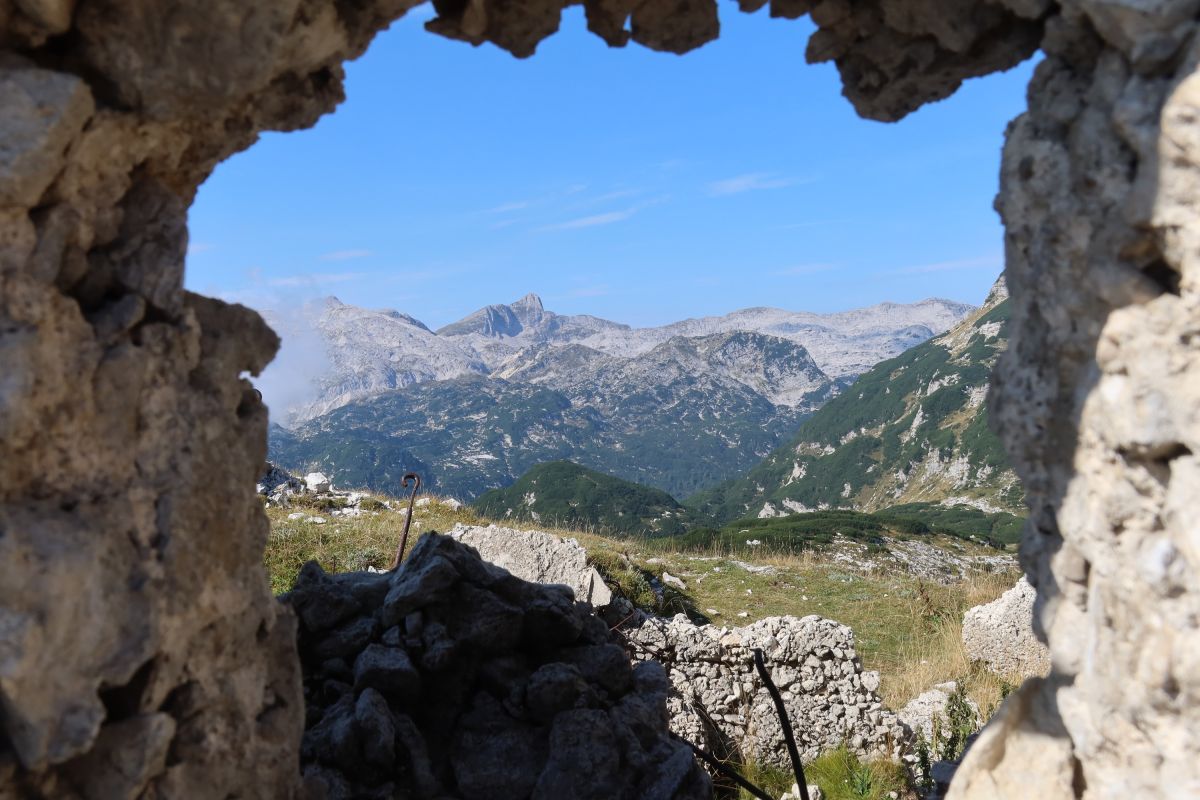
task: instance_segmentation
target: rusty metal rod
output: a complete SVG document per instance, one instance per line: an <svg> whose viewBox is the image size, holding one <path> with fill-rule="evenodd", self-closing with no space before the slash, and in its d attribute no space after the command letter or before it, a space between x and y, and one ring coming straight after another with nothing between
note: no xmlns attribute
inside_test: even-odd
<svg viewBox="0 0 1200 800"><path fill-rule="evenodd" d="M411 480L413 486L410 495L407 514L405 520L401 539L393 561L389 569L394 570L398 568L403 558L407 543L408 536L413 515L415 500L421 485L421 477L413 471L404 475L401 482L401 488L407 488Z"/></svg>
<svg viewBox="0 0 1200 800"><path fill-rule="evenodd" d="M753 653L755 666L769 693L774 703L776 711L781 723L782 730L796 780L796 785L800 794L800 800L810 800L801 760L796 744L793 730L791 725L781 696L766 668L763 653L760 648L754 648Z"/></svg>
<svg viewBox="0 0 1200 800"><path fill-rule="evenodd" d="M770 794L747 780L736 771L683 737L677 737L691 748L694 754L722 775L732 780L745 790L761 800L776 800Z"/></svg>

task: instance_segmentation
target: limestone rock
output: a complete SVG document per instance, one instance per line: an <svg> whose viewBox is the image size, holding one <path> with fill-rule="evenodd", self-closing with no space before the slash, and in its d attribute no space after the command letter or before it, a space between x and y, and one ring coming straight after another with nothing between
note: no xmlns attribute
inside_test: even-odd
<svg viewBox="0 0 1200 800"><path fill-rule="evenodd" d="M590 603L597 608L607 606L612 600L612 594L599 573L588 564L586 552L575 539L564 539L545 532L519 530L492 525L486 527L466 525L459 523L449 532L449 536L474 548L485 560L498 566L525 580L540 583L562 584L571 588L576 598Z"/></svg>
<svg viewBox="0 0 1200 800"><path fill-rule="evenodd" d="M314 493L319 493L328 492L331 488L331 482L323 473L317 472L307 473L304 480L307 491Z"/></svg>
<svg viewBox="0 0 1200 800"><path fill-rule="evenodd" d="M948 738L951 721L947 713L948 702L957 689L956 681L950 681L933 687L907 703L898 713L899 720L916 735L922 736L933 752ZM973 729L978 727L983 721L977 704L969 698L964 699L972 714Z"/></svg>
<svg viewBox="0 0 1200 800"><path fill-rule="evenodd" d="M1033 629L1033 617L1036 592L1023 576L1015 586L993 602L969 609L964 616L962 638L968 656L974 661L983 661L993 671L1002 675L1016 675L1022 678L1046 674L1049 668L1049 653L1045 646L1037 637Z"/></svg>
<svg viewBox="0 0 1200 800"><path fill-rule="evenodd" d="M659 665L647 663L633 668L618 640L584 603L576 603L562 586L531 584L481 560L475 550L447 536L427 534L397 572L326 575L314 563L307 565L286 600L301 618L300 645L308 719L302 754L306 778L332 796L385 797L605 798L624 797L709 800L713 788L686 745L670 735L666 716L667 682ZM356 615L331 629L326 608ZM383 629L376 620L398 620L396 627ZM349 662L354 664L352 684L346 680ZM363 631L366 635L349 637L342 631Z"/></svg>
<svg viewBox="0 0 1200 800"><path fill-rule="evenodd" d="M744 757L783 767L790 767L781 727L771 700L752 663L753 648L762 648L767 668L783 697L802 757L806 762L844 743L860 756L899 756L910 738L894 713L884 708L877 693L878 673L863 672L854 649L853 633L845 626L816 616L767 618L742 628L721 628L711 625L696 626L683 615L666 620L641 615L620 630L635 645L638 656L665 664L673 687L668 703L672 729L682 737L718 755L734 745Z"/></svg>
<svg viewBox="0 0 1200 800"><path fill-rule="evenodd" d="M820 787L814 784L808 784L807 787L808 800L823 800L824 795ZM801 795L798 784L793 783L791 790L780 797L780 800L801 800Z"/></svg>

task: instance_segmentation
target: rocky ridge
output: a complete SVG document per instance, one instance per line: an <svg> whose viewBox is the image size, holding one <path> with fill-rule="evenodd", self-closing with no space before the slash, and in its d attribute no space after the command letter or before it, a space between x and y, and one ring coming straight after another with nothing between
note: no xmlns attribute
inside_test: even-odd
<svg viewBox="0 0 1200 800"><path fill-rule="evenodd" d="M1025 513L1022 490L997 437L988 428L987 392L992 366L1007 345L1009 311L1008 292L1001 277L981 307L946 332L866 371L850 388L804 421L790 441L777 449L744 476L687 498L687 506L723 522L745 516L775 516L839 508L870 511L916 501L966 505L988 512Z"/></svg>
<svg viewBox="0 0 1200 800"><path fill-rule="evenodd" d="M294 797L301 701L290 622L268 595L260 562L266 526L252 485L263 458L266 414L242 374L258 374L276 347L275 337L246 309L186 294L182 287L188 203L215 165L268 131L307 128L342 99L343 62L362 54L374 35L408 10L410 2L201 3L194 0L66 2L0 2L4 147L0 152L0 346L6 362L0 435L0 607L17 646L4 661L0 783L8 794L71 797L74 785L116 786L125 796ZM1200 778L1200 714L1192 501L1200 484L1196 419L1197 171L1197 23L1194 3L1071 0L776 2L770 12L785 19L812 13L809 61L836 61L848 99L862 115L890 121L953 93L965 79L1009 68L1040 49L1044 54L1029 90L1029 109L1007 130L997 207L1005 223L1007 275L1013 289L1012 344L996 369L992 411L1033 509L1021 559L1039 598L1037 622L1053 654L1051 675L1027 681L990 722L954 777L949 797L1173 797ZM684 52L718 36L715 2L618 4L584 0L589 29L608 42ZM429 30L527 56L558 27L564 3L485 1L442 5ZM129 714L106 716L101 691Z"/></svg>
<svg viewBox="0 0 1200 800"><path fill-rule="evenodd" d="M315 397L277 417L292 426L353 401L425 381L446 380L472 374L493 375L504 380L522 380L571 392L636 380L648 385L664 358L691 373L719 371L761 392L777 405L802 407L807 396L838 379L846 381L873 365L947 329L972 310L969 305L934 299L908 305L888 303L829 315L764 308L746 309L720 317L687 320L660 327L639 329L587 315L560 315L545 309L539 296L530 293L514 303L491 305L435 332L411 316L393 310L373 311L344 304L333 297L286 315L268 310L266 316L283 334L285 349L290 339L316 333L329 361L315 376ZM608 376L590 376L592 370L604 370Z"/></svg>

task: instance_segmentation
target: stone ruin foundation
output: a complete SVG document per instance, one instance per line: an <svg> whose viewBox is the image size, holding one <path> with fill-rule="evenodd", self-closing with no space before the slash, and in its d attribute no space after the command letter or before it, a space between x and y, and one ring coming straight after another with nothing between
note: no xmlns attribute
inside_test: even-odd
<svg viewBox="0 0 1200 800"><path fill-rule="evenodd" d="M267 526L253 488L264 455L266 413L245 378L269 362L278 340L254 312L182 291L187 206L218 161L252 144L260 131L308 127L341 100L342 66L414 0L0 0L0 797L290 797L298 792L303 703L293 615L270 598L260 561ZM1007 68L1039 50L1044 54L1028 90L1029 109L1008 128L997 205L1006 227L1006 275L1014 302L1011 346L993 378L992 419L1027 489L1031 513L1021 552L1052 663L1048 678L1027 682L986 729L953 780L951 798L1178 797L1200 795L1200 533L1194 518L1200 490L1200 219L1200 82L1196 0L770 0L771 16L814 20L807 60L837 62L849 101L866 117L889 121L951 94L964 79ZM716 37L720 26L712 0L584 0L589 29L610 43L684 52ZM564 0L438 0L430 31L476 44L487 41L525 57L557 27ZM743 11L757 11L765 0L740 0Z"/></svg>
<svg viewBox="0 0 1200 800"><path fill-rule="evenodd" d="M301 755L309 795L334 800L465 797L503 800L575 798L601 800L708 800L713 786L688 746L668 733L667 696L671 686L661 665L650 661L632 665L618 635L566 586L529 583L481 559L475 550L445 535L427 534L396 573L362 572L328 576L310 561L285 601L300 617L300 650L307 717Z"/></svg>

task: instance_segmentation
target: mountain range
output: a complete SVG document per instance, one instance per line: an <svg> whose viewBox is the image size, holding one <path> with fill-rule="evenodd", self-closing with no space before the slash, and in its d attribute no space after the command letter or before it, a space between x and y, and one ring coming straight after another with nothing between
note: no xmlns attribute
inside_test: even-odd
<svg viewBox="0 0 1200 800"><path fill-rule="evenodd" d="M887 303L833 315L758 308L651 328L634 328L587 315L560 315L547 310L535 294L510 304L489 306L436 331L403 312L359 309L331 298L294 316L267 315L287 341L290 333L316 335L328 364L315 378L310 396L275 417L286 424L272 426L271 457L287 466L320 468L344 484L387 490L409 468L424 472L429 488L468 499L509 484L536 463L564 459L683 496L743 474L785 440L809 414L833 398L869 367L945 331L973 310L970 305L935 299L907 305Z"/></svg>
<svg viewBox="0 0 1200 800"><path fill-rule="evenodd" d="M691 496L685 504L695 513L722 523L744 517L770 517L842 508L868 512L913 503L971 506L984 512L1025 514L1023 491L997 437L988 429L986 398L991 367L1008 342L1009 300L1002 278L993 288L983 306L947 332L867 371L848 389L805 420L787 442L743 476Z"/></svg>

